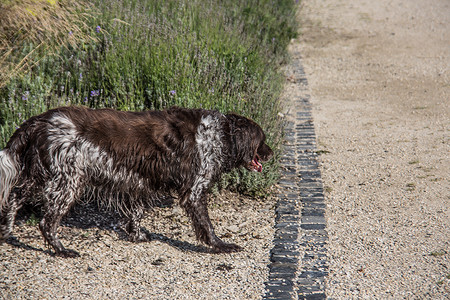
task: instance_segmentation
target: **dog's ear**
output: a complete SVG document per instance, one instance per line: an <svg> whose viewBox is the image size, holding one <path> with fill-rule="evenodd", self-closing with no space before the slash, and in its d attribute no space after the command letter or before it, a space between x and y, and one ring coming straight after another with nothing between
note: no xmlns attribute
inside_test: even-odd
<svg viewBox="0 0 450 300"><path fill-rule="evenodd" d="M248 163L254 159L255 154L257 154L258 149L260 145L264 140L265 136L260 126L253 121L249 119L239 115L235 114L228 114L226 116L230 123L230 138L232 145L231 145L235 150L235 160L238 165L243 165Z"/></svg>
<svg viewBox="0 0 450 300"><path fill-rule="evenodd" d="M273 157L274 154L272 150L267 144L263 142L258 148L257 153L263 163L269 160Z"/></svg>

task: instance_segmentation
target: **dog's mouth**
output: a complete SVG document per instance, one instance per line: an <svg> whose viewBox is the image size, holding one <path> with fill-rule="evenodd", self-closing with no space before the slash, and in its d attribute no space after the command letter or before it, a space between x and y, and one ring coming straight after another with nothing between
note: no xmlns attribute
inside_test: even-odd
<svg viewBox="0 0 450 300"><path fill-rule="evenodd" d="M249 169L250 171L257 172L262 172L262 165L259 161L259 158L257 154L249 164L248 162L247 169Z"/></svg>

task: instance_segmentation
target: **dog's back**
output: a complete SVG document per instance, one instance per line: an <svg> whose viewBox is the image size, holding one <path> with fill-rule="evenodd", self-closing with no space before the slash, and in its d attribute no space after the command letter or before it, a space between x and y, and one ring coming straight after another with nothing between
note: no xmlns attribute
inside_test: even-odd
<svg viewBox="0 0 450 300"><path fill-rule="evenodd" d="M7 198L6 192L12 185L5 182L22 175L22 180L39 180L40 185L60 174L66 172L68 167L75 167L81 172L78 176L98 186L113 185L117 190L119 182L125 182L129 190L131 182L142 187L146 179L145 185L150 186L152 190L176 188L190 177L188 173L195 173L199 164L196 154L196 140L197 128L205 111L201 110L173 109L166 111L136 112L123 112L110 109L93 110L82 107L61 107L31 118L27 121L15 132L2 152L2 161L5 166L2 170L11 170L2 179L0 190L4 193L2 204ZM179 177L185 177L181 183Z"/></svg>

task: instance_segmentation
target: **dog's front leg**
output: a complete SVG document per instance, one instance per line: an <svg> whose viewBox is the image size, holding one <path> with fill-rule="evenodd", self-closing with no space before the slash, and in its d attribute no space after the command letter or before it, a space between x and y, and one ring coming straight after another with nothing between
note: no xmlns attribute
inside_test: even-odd
<svg viewBox="0 0 450 300"><path fill-rule="evenodd" d="M235 244L224 242L217 237L214 232L213 226L210 220L207 208L207 195L205 191L201 191L200 193L196 193L191 190L180 197L181 199L180 204L185 210L192 222L197 239L212 247L212 250L216 253L225 253L241 251L241 247Z"/></svg>

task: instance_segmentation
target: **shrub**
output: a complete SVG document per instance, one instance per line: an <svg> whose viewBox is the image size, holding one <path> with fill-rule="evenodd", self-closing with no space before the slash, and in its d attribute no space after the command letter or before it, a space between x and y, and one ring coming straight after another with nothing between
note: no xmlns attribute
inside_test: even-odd
<svg viewBox="0 0 450 300"><path fill-rule="evenodd" d="M283 85L283 78L279 71L280 64L286 61L286 47L290 39L295 36L294 1L266 1L247 0L243 1L197 0L161 1L131 0L91 1L90 18L86 18L86 10L73 9L67 19L83 23L83 35L77 36L77 44L68 42L72 37L70 27L62 27L67 41L60 41L60 33L49 39L62 44L57 51L36 51L36 41L25 38L16 51L16 57L26 56L39 61L30 72L21 75L13 74L7 84L0 90L1 126L1 140L2 146L16 128L26 118L55 106L74 104L95 107L109 107L126 110L162 109L173 105L216 109L226 113L232 111L249 117L260 123L267 134L269 145L279 152L282 131L278 116L280 108L278 98ZM277 158L267 166L263 176L258 176L242 170L236 171L223 179L222 184L244 192L255 194L273 184L277 177Z"/></svg>

